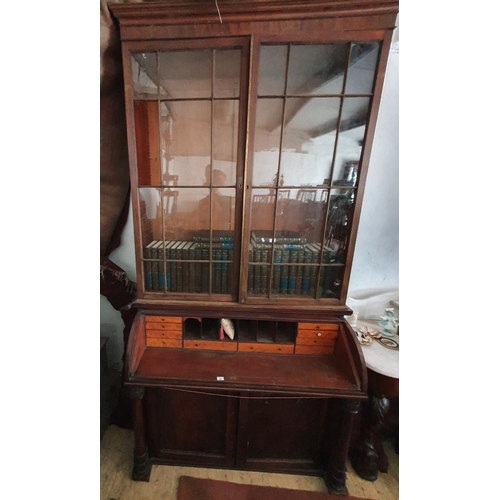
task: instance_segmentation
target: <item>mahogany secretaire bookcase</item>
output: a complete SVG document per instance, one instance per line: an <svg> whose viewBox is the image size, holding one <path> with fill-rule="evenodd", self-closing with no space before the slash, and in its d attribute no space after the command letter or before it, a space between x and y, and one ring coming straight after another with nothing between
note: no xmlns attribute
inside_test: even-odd
<svg viewBox="0 0 500 500"><path fill-rule="evenodd" d="M363 193L388 54L398 8L396 0L217 0L175 0L158 2L109 4L119 25L123 59L138 288L137 315L127 344L124 381L133 399L135 446L133 479L148 480L152 464L179 464L322 475L332 493L345 493L345 465L353 419L366 395L367 377L364 360L354 333L343 318L351 312L345 304Z"/></svg>

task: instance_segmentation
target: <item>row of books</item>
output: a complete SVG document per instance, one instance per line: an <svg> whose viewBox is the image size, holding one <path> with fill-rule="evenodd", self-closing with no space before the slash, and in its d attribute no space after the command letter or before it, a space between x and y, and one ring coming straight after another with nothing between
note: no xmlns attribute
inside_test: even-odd
<svg viewBox="0 0 500 500"><path fill-rule="evenodd" d="M193 236L193 241L174 240L162 241L154 240L143 249L145 289L151 291L182 293L204 293L227 294L232 292L233 278L234 243L232 237L212 237L211 243L205 236ZM259 240L252 235L249 251L248 294L253 295L268 295L268 281L270 280L272 294L315 296L319 277L319 296L328 296L337 295L335 288L340 284L339 274L344 266L319 266L320 255L324 264L332 264L338 261L338 243L322 248L319 243L306 243L301 239L287 241L277 238L272 242ZM210 274L213 281L209 287ZM272 266L271 254L274 249ZM210 247L213 253L210 257Z"/></svg>
<svg viewBox="0 0 500 500"><path fill-rule="evenodd" d="M212 266L212 282L211 293L225 294L231 293L233 276L233 263L234 251L232 242L224 241L212 241L212 265L210 261L210 243L202 241L175 241L154 241L145 247L143 253L144 259L151 259L144 261L145 289L149 291L163 291L179 293L209 293L210 264ZM193 262L195 261L208 261L206 262Z"/></svg>
<svg viewBox="0 0 500 500"><path fill-rule="evenodd" d="M271 294L292 295L301 295L314 296L316 292L317 276L319 269L319 290L320 296L336 295L335 287L340 285L340 281L337 277L343 266L319 266L321 251L321 244L286 244L274 243L274 252L273 265L254 265L258 263L270 263L271 249L264 244L259 244L251 241L249 251L249 262L254 264L249 264L248 283L248 293L255 295L267 295L268 280L271 279ZM335 263L337 259L338 247L323 247L322 263L327 264ZM268 273L273 273L270 279Z"/></svg>

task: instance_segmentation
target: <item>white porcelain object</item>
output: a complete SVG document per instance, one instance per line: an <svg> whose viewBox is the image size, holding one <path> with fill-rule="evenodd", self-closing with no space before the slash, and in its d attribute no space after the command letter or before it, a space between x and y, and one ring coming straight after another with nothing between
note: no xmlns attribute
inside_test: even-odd
<svg viewBox="0 0 500 500"><path fill-rule="evenodd" d="M221 325L224 331L228 337L232 340L234 339L235 333L233 322L229 319L225 318L221 319Z"/></svg>
<svg viewBox="0 0 500 500"><path fill-rule="evenodd" d="M382 327L381 334L387 337L393 337L397 330L397 319L395 316L394 308L385 308L385 315L380 317L379 325Z"/></svg>

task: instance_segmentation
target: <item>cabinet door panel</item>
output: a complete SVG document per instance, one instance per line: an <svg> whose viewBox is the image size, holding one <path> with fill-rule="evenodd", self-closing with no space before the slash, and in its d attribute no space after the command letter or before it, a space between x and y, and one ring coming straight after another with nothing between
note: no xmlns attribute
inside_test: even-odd
<svg viewBox="0 0 500 500"><path fill-rule="evenodd" d="M240 423L246 420L246 440L239 439L240 447L244 441L246 445L245 456L245 467L251 469L265 470L269 469L292 472L297 471L316 471L321 468L323 459L322 446L324 435L326 409L327 401L323 399L274 399L263 396L263 399L249 399L247 405L240 405ZM247 406L247 415L242 414ZM244 454L239 449L239 457Z"/></svg>
<svg viewBox="0 0 500 500"><path fill-rule="evenodd" d="M201 465L234 466L235 439L236 433L236 400L231 398L165 389L148 389L146 399L148 427L148 443L152 458L163 460L170 463Z"/></svg>

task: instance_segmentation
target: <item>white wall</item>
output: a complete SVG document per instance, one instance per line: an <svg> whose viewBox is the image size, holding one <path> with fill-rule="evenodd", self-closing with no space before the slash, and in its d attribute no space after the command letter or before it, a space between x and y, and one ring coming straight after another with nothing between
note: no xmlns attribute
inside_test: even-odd
<svg viewBox="0 0 500 500"><path fill-rule="evenodd" d="M368 288L399 288L399 53L397 48L390 51L386 74L366 184L365 192L351 274L349 293Z"/></svg>
<svg viewBox="0 0 500 500"><path fill-rule="evenodd" d="M390 52L372 152L351 275L349 293L371 288L399 288L399 90L399 53L396 47ZM101 295L101 335L110 337L107 348L109 366L120 370L123 351L123 323L119 312L113 309L107 300ZM129 279L136 281L132 220L130 211L119 248L110 255L110 259L127 272Z"/></svg>

